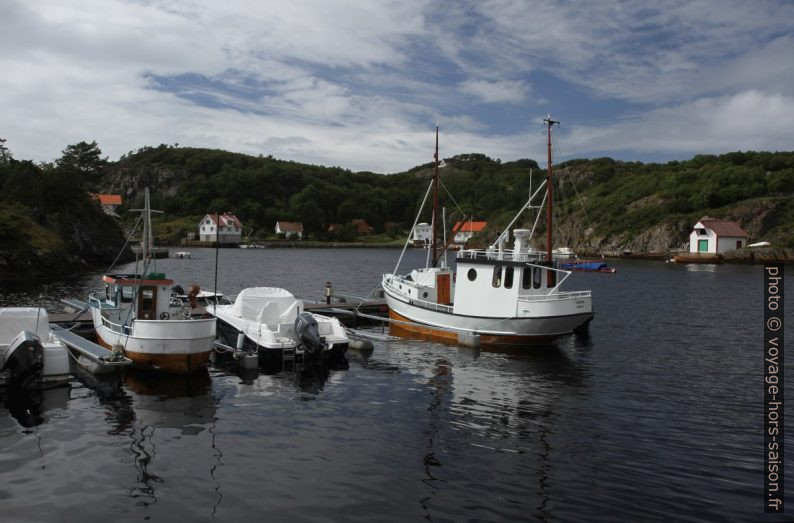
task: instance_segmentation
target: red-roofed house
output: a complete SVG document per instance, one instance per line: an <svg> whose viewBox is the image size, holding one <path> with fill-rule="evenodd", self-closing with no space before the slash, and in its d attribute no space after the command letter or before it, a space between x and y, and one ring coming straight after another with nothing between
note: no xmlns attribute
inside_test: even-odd
<svg viewBox="0 0 794 523"><path fill-rule="evenodd" d="M92 193L91 195L98 200L104 212L109 215L117 217L116 208L122 204L121 195L113 194L100 194Z"/></svg>
<svg viewBox="0 0 794 523"><path fill-rule="evenodd" d="M374 230L364 219L352 219L351 223L359 235L365 235L372 234Z"/></svg>
<svg viewBox="0 0 794 523"><path fill-rule="evenodd" d="M277 221L275 228L276 234L284 234L288 239L292 237L296 237L300 240L302 237L304 230L301 222L297 222Z"/></svg>
<svg viewBox="0 0 794 523"><path fill-rule="evenodd" d="M459 244L464 244L476 233L483 231L487 225L487 222L483 221L465 221L461 222L459 221L454 226L452 230L455 234L454 239L454 243Z"/></svg>
<svg viewBox="0 0 794 523"><path fill-rule="evenodd" d="M199 225L199 240L207 242L218 242L222 244L241 244L242 226L240 220L233 214L228 212L220 215L214 213L205 215Z"/></svg>
<svg viewBox="0 0 794 523"><path fill-rule="evenodd" d="M741 249L746 246L749 235L736 221L712 220L703 219L695 225L690 236L690 253L712 253L712 254Z"/></svg>

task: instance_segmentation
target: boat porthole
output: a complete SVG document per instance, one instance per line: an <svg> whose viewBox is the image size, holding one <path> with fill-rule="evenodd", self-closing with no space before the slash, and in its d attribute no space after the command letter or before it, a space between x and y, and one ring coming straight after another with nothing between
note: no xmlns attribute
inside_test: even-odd
<svg viewBox="0 0 794 523"><path fill-rule="evenodd" d="M474 268L470 268L467 273L467 276L470 281L474 281L476 279L477 275L477 273L475 269Z"/></svg>
<svg viewBox="0 0 794 523"><path fill-rule="evenodd" d="M426 298L428 297L428 293L427 292L423 292L423 297Z"/></svg>

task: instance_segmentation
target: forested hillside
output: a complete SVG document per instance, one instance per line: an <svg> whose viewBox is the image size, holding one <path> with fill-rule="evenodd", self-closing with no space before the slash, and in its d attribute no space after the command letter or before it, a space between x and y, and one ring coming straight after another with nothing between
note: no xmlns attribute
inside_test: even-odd
<svg viewBox="0 0 794 523"><path fill-rule="evenodd" d="M695 221L704 216L738 220L756 240L772 241L781 246L794 246L794 153L737 152L720 155L699 155L690 160L663 164L617 161L607 158L569 161L555 168L555 194L565 197L558 202L559 244L597 249L664 250L681 247ZM190 229L205 212L233 211L260 236L270 235L276 220L301 220L309 234L324 240L329 225L362 217L380 233L395 224L405 232L410 228L432 172L431 162L402 173L386 175L305 164L214 150L161 146L132 153L109 165L98 186L103 191L121 193L130 205L137 205L144 186L152 187L155 205L171 217L190 217L183 226ZM504 163L473 152L445 159L440 170L443 183L455 202L442 191L450 222L463 217L489 221L486 240L503 228L527 199L531 174L536 188L546 174L536 161L527 159ZM532 225L528 216L522 224Z"/></svg>
<svg viewBox="0 0 794 523"><path fill-rule="evenodd" d="M54 164L37 165L30 161L16 161L4 145L5 140L0 140L0 279L55 278L73 275L91 268L108 265L119 255L128 260L131 253L120 253L126 239L117 221L104 213L96 200L89 195L92 173L85 170L85 158L79 158L79 151L73 147L67 148L62 158Z"/></svg>
<svg viewBox="0 0 794 523"><path fill-rule="evenodd" d="M156 220L161 242L174 242L193 230L204 213L231 211L237 215L253 238L272 236L276 220L301 221L308 235L315 239L354 240L355 232L346 225L353 219L364 219L378 232L400 237L409 230L433 172L433 163L424 163L405 172L388 175L312 165L223 151L163 145L143 148L108 163L95 142L67 146L62 157L51 165L15 160L0 141L0 243L6 272L14 272L14 252L37 253L38 259L66 259L73 265L103 262L115 255L123 242L117 222L103 214L88 192L121 193L124 203L118 211L123 225L135 219L127 210L141 206L145 186L151 188L153 207L166 212ZM569 161L555 167L555 195L565 197L556 202L556 244L592 251L631 250L635 252L664 251L683 247L693 223L704 216L737 220L751 235L751 241L769 241L778 247L794 247L794 152L736 152L720 155L699 155L687 161L658 163L623 162L605 158ZM506 163L473 152L445 158L440 169L448 224L463 218L490 222L478 241L492 240L526 201L530 187L537 188L545 176L545 168L530 158ZM527 214L516 226L532 226L532 217ZM329 234L330 224L342 224ZM546 227L542 218L537 227Z"/></svg>

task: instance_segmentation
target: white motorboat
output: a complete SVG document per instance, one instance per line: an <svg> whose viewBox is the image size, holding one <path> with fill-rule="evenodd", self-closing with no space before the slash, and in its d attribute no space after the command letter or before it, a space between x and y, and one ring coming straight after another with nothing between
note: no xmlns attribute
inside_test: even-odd
<svg viewBox="0 0 794 523"><path fill-rule="evenodd" d="M215 319L211 317L196 317L191 307L171 300L173 280L167 279L164 274L150 269L154 259L152 255L151 211L149 201L148 187L145 192L145 209L138 209L143 212L144 223L141 247L143 270L138 274L109 274L104 276L105 290L103 294L91 294L89 302L94 326L99 344L108 348L117 348L137 366L149 369L181 373L192 372L205 366L209 358L216 332Z"/></svg>
<svg viewBox="0 0 794 523"><path fill-rule="evenodd" d="M285 289L272 287L256 287L243 289L231 305L211 304L207 306L207 311L218 319L217 333L222 350L235 350L238 354L257 353L259 365L264 367L282 363L285 357L303 354L315 360L320 358L325 361L340 357L347 351L349 339L338 319L305 312L303 302Z"/></svg>
<svg viewBox="0 0 794 523"><path fill-rule="evenodd" d="M0 385L25 388L40 385L49 385L68 381L70 376L69 356L67 347L51 332L47 310L36 307L10 307L0 309Z"/></svg>
<svg viewBox="0 0 794 523"><path fill-rule="evenodd" d="M552 189L551 128L555 122L547 117L549 157L546 181L538 188L493 245L484 250L469 249L457 252L456 269L444 266L442 253L437 251L436 228L438 213L438 129L436 129L436 165L435 174L424 198L435 188L432 226L431 255L426 267L402 275L397 274L402 256L393 273L383 274L382 285L389 310L393 332L425 336L442 340L485 345L524 345L548 341L571 332L593 318L591 291L563 292L560 287L571 275L571 271L560 269L554 260L551 244ZM542 204L533 206L532 201L541 194L546 202L547 218L546 252L531 249L530 242L534 229L513 229L514 242L512 250L505 248L510 229L525 209L542 209Z"/></svg>

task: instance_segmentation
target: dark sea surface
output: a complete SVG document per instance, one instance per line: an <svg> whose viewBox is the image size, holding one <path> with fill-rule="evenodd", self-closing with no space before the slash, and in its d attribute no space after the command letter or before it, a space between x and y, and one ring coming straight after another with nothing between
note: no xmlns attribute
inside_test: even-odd
<svg viewBox="0 0 794 523"><path fill-rule="evenodd" d="M568 336L551 346L509 351L486 351L413 340L377 341L370 356L348 351L348 367L301 377L288 372L242 378L218 367L188 378L127 372L124 376L101 379L79 374L68 386L17 396L2 391L0 420L0 521L496 521L782 521L763 513L763 310L763 279L761 266L702 266L616 260L617 274L573 274L567 289L593 289L596 314L587 336ZM280 286L307 300L319 300L326 280L340 293L363 296L377 288L382 272L391 272L401 251L394 249L220 249L217 288L231 296L248 286ZM60 296L84 298L90 290L100 290L99 274L64 282L0 287L0 305L44 305L57 311ZM158 259L157 268L181 284L198 283L206 290L214 288L215 250L192 249L192 260ZM787 339L793 340L794 309L792 285L787 285ZM424 265L424 252L408 251L403 269ZM788 430L785 444L791 453L794 434ZM786 501L794 502L790 473Z"/></svg>

